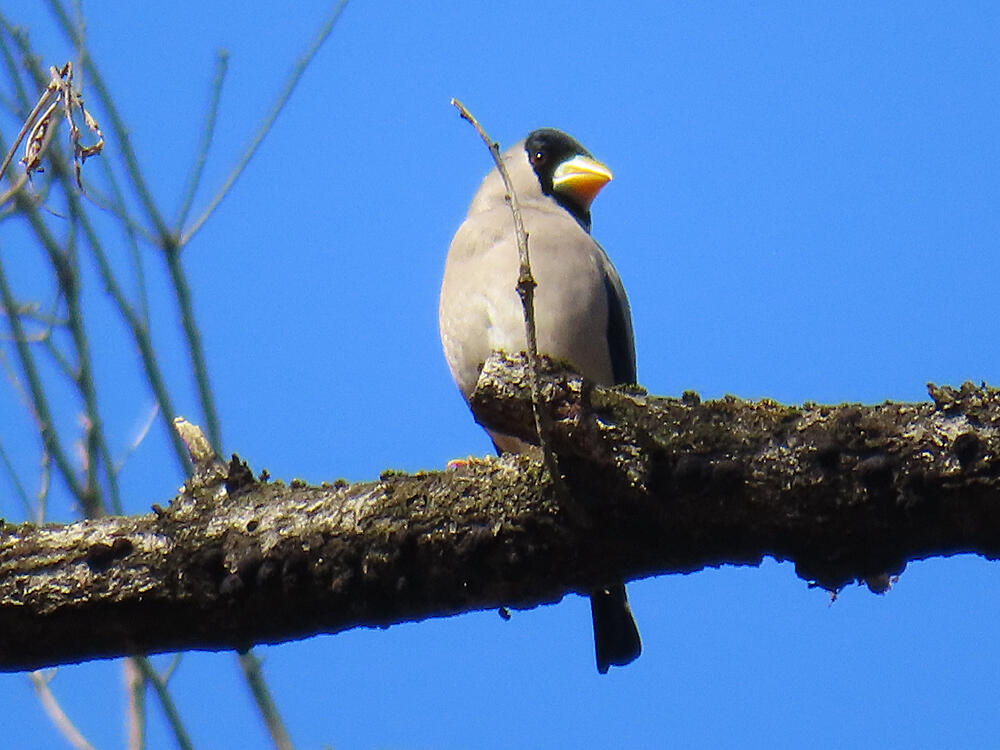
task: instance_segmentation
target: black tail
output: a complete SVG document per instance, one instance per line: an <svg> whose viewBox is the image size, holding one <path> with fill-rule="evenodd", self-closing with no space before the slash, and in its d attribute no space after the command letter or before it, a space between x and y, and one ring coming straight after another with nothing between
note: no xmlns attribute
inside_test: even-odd
<svg viewBox="0 0 1000 750"><path fill-rule="evenodd" d="M641 654L641 643L639 633L629 607L624 584L619 584L595 591L591 595L591 601L597 668L601 674L607 673L611 665L624 666L635 660Z"/></svg>

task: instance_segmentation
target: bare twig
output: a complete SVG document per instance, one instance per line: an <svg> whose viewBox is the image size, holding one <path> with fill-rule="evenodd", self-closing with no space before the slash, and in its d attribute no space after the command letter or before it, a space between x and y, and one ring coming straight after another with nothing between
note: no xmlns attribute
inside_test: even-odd
<svg viewBox="0 0 1000 750"><path fill-rule="evenodd" d="M35 367L29 351L23 349L19 341L17 349L31 394L33 411L41 424L46 453L53 456L70 489L87 515L92 517L103 511L103 500L98 478L100 460L108 463L110 457L98 410L87 338L80 301L80 279L75 244L79 223L76 217L71 217L67 248L63 250L39 213L37 205L27 200L20 200L19 206L48 256L58 290L67 305L66 326L72 337L76 363L72 365L46 336L43 341L60 367L79 392L86 414L84 439L81 444L85 478L81 485L67 461L53 423L45 417L48 410L43 389L32 384L32 373ZM79 168L83 160L100 152L103 142L94 120L85 109L79 93L74 89L72 63L66 63L61 69L51 67L43 96L53 100L47 110L34 122L23 162L28 172L40 170L40 161L53 131L56 115L65 117L71 128L70 139L73 147L77 181L79 188ZM24 59L29 61L28 70L39 85L46 80L23 35L12 35L19 46ZM81 146L79 130L74 121L74 111L82 112L86 124L98 133L99 141L92 146ZM52 171L70 200L75 199L75 191L66 178L67 173L57 158ZM120 509L117 480L112 473L112 466L108 464L108 487L114 508ZM11 320L11 329L16 337L23 328L18 320ZM10 289L4 277L2 295L7 306Z"/></svg>
<svg viewBox="0 0 1000 750"><path fill-rule="evenodd" d="M222 456L221 429L209 378L207 364L199 328L195 319L190 289L182 264L179 246L166 248L165 256L180 314L182 328L184 332L200 402L209 439L215 452Z"/></svg>
<svg viewBox="0 0 1000 750"><path fill-rule="evenodd" d="M178 462L185 474L190 473L191 464L183 443L175 433L172 423L175 414L172 400L160 367L148 328L132 307L125 296L93 225L75 194L69 192L67 196L70 213L79 215L81 228L97 263L104 284L129 328L140 355L147 381L160 407L160 412Z"/></svg>
<svg viewBox="0 0 1000 750"><path fill-rule="evenodd" d="M27 492L5 450L0 442L0 461L9 477L15 492L21 501L26 519L30 518L32 513L32 506Z"/></svg>
<svg viewBox="0 0 1000 750"><path fill-rule="evenodd" d="M78 49L78 72L87 74L89 89L94 91L105 111L101 119L109 117L115 144L123 157L129 185L141 205L139 221L131 216L109 165L104 166L111 182L111 199L102 197L94 188L83 195L118 217L129 239L138 280L141 312L126 297L76 191L66 190L72 237L79 227L96 259L105 285L129 326L140 351L150 385L157 398L160 416L169 423L174 413L154 355L149 328L144 277L138 251L138 236L162 248L173 280L209 435L218 449L221 439L201 341L198 334L188 283L181 264L180 251L220 203L245 168L295 88L303 72L328 37L347 2L339 2L313 42L297 63L286 85L246 152L210 205L181 239L180 233L197 191L213 130L225 63L221 58L200 148L182 202L176 229L167 226L145 180L125 125L100 73L85 46L77 0L47 0L62 30ZM82 328L74 329L81 319L79 300L67 299L69 327L74 336L78 367L75 380L87 410L85 442L86 492L96 489L98 459L106 464L108 481L114 483L116 470L105 447L92 391L87 342ZM68 96L48 102L35 116L35 139L29 129L24 135L39 146L39 138L51 132L57 117L67 117L77 164L94 153L100 142L91 148L80 143L80 129L73 120L83 113L83 128L89 127L101 138L96 122L82 107L82 102ZM277 747L291 747L263 680L256 660L251 655L240 662ZM38 196L14 196L48 251L59 278L60 259L75 267L75 253L59 254L61 250L45 238L47 232L36 208L27 204ZM33 397L31 403L43 437L53 429L43 402ZM64 474L61 443L45 440L43 451L48 466L54 461ZM53 167L40 183L66 185L67 170ZM172 713L168 697L144 666L143 674L157 690L168 714ZM173 430L169 430L179 459L186 472L192 468ZM26 166L37 167L41 149L33 148L26 158ZM8 30L8 36L17 41L25 55L29 54L27 39ZM72 93L70 64L57 71ZM36 85L46 85L39 77L39 67L33 59L29 68L35 75ZM177 738L182 747L190 745L181 729ZM11 302L13 294L6 294L4 302ZM41 114L44 127L37 125ZM25 376L30 387L33 378Z"/></svg>
<svg viewBox="0 0 1000 750"><path fill-rule="evenodd" d="M72 247L64 252L34 206L26 206L24 214L47 254L55 280L67 304L67 324L76 354L76 361L72 381L83 401L89 425L86 436L86 455L92 459L87 462L85 481L81 484L63 455L54 423L49 416L44 390L40 381L36 384L32 384L32 374L36 369L30 352L23 341L15 341L32 398L35 410L43 424L43 437L49 432L45 447L52 452L62 473L71 476L73 481L67 480L72 491L87 515L92 517L102 511L103 500L97 482L97 463L110 457L104 436L93 378L88 342L80 300L80 277L76 255ZM9 302L13 302L12 292L1 269L0 296L10 316ZM110 473L113 468L109 465L109 488L115 506L119 506L117 481ZM18 338L23 338L24 332L18 317L14 315L10 320L11 332ZM66 189L67 199L72 203L75 199L75 190ZM73 217L73 226L77 226L77 217Z"/></svg>
<svg viewBox="0 0 1000 750"><path fill-rule="evenodd" d="M79 216L74 216L71 223L73 230L70 234L70 244L65 252L51 258L54 273L66 301L68 326L75 351L76 370L73 382L83 402L86 417L83 440L86 478L85 495L77 498L89 518L107 511L99 485L98 474L99 461L110 459L98 404L97 390L93 374L89 343L80 296L81 292L81 278L74 237L79 229ZM122 511L113 464L107 463L106 469L109 492L114 499L113 510L118 513Z"/></svg>
<svg viewBox="0 0 1000 750"><path fill-rule="evenodd" d="M51 92L47 88L40 97L38 101L24 122L17 136L0 164L0 177L2 177L12 160L16 152L27 133L34 127L36 120L43 107L47 105ZM14 188L4 194L5 200ZM5 201L0 201L0 205ZM23 176L26 180L27 175Z"/></svg>
<svg viewBox="0 0 1000 750"><path fill-rule="evenodd" d="M109 166L106 171L109 181L112 186L113 198L105 195L92 185L88 183L88 189L84 194L90 203L112 215L122 224L123 228L136 237L142 237L151 245L156 246L160 240L128 212L121 194L117 187L117 181L112 170Z"/></svg>
<svg viewBox="0 0 1000 750"><path fill-rule="evenodd" d="M15 369L8 359L4 350L0 348L0 366L4 371L7 378L17 395L21 403L32 419L37 430L41 430L41 423L37 415L32 408L30 396L24 387Z"/></svg>
<svg viewBox="0 0 1000 750"><path fill-rule="evenodd" d="M216 452L221 455L222 451L221 429L212 393L201 337L195 320L189 286L182 267L181 250L220 203L250 161L295 89L306 68L331 33L348 0L340 0L310 46L293 67L292 73L268 116L262 124L250 145L219 191L190 229L177 240L164 246L166 260L177 299L183 329L185 333L208 438Z"/></svg>
<svg viewBox="0 0 1000 750"><path fill-rule="evenodd" d="M140 353L149 384L161 407L161 411L178 460L184 472L190 471L190 465L182 443L177 439L170 422L174 414L170 397L156 359L150 334L145 323L145 314L141 319L134 311L125 296L88 216L80 204L79 195L68 183L68 175L57 163L52 171L62 182L71 217L74 222L78 222L98 263L104 283L129 327ZM24 212L50 255L59 251L37 213L36 206L21 201ZM116 190L117 205L103 206L120 218L128 232L139 232L153 243L155 239L128 217L121 194L117 189L116 182L112 179L112 188ZM15 35L15 40L20 46L22 55L28 58L30 50L24 37ZM140 298L144 303L145 297L144 284L140 284ZM41 79L41 70L34 70L36 80ZM102 450L104 457L110 462L110 452ZM141 266L136 272L142 282ZM116 508L119 504L113 497L112 502ZM113 462L108 464L109 470L113 471ZM109 168L108 175L113 178L113 173ZM56 457L59 466L59 456L57 452Z"/></svg>
<svg viewBox="0 0 1000 750"><path fill-rule="evenodd" d="M54 90L51 85L42 92L33 108L26 118L17 136L0 164L0 178L5 173L22 141L29 131L33 131L42 123L47 122L56 103L49 104ZM39 119L39 115L48 105L46 117ZM9 56L9 52L4 43L4 50Z"/></svg>
<svg viewBox="0 0 1000 750"><path fill-rule="evenodd" d="M277 750L294 750L292 742L262 673L260 661L251 650L239 655L239 664L259 710Z"/></svg>
<svg viewBox="0 0 1000 750"><path fill-rule="evenodd" d="M174 654L166 668L160 673L160 677L164 685L168 684L173 675L180 664L183 657L183 653L179 652Z"/></svg>
<svg viewBox="0 0 1000 750"><path fill-rule="evenodd" d="M50 341L50 331L47 329L34 333L26 333L26 341L29 343L40 343ZM13 339L11 335L4 334L0 334L0 341L12 341Z"/></svg>
<svg viewBox="0 0 1000 750"><path fill-rule="evenodd" d="M86 497L85 488L80 482L72 463L60 444L44 387L36 365L35 359L25 338L25 333L19 317L15 314L11 314L17 307L2 264L2 252L0 252L0 304L6 309L15 346L31 399L33 412L39 423L39 430L45 450L51 454L70 491L78 498Z"/></svg>
<svg viewBox="0 0 1000 750"><path fill-rule="evenodd" d="M29 101L27 91L21 80L20 69L8 45L6 35L14 36L15 30L0 12L0 48L0 57L14 86L17 103L11 102L11 112L16 115L29 107ZM27 180L27 174L23 172L16 179L11 179L11 187L6 191L0 194L0 206L5 205L15 193L21 189ZM0 176L2 176L14 155L29 126L30 117L26 117L21 131L18 136L17 140L10 148L0 168Z"/></svg>
<svg viewBox="0 0 1000 750"><path fill-rule="evenodd" d="M48 451L43 450L40 463L40 476L39 489L36 495L36 506L35 521L40 524L45 521L47 509L47 503L51 486L52 464L53 463L51 455Z"/></svg>
<svg viewBox="0 0 1000 750"><path fill-rule="evenodd" d="M531 272L528 235L524 227L517 195L501 155L499 144L491 139L477 120L461 102L452 97L451 104L457 108L462 118L472 125L488 148L503 181L514 222L519 260L519 272L516 289L522 303L527 347L526 351L536 432L543 455L543 461L557 490L566 503L567 510L573 514L578 522L585 523L586 519L583 510L572 499L558 466L557 458L547 438L549 421L541 407L541 391L538 362L537 334L534 309L534 291L537 284Z"/></svg>
<svg viewBox="0 0 1000 750"><path fill-rule="evenodd" d="M18 107L14 114L23 116L23 112L29 109L30 101L27 88L21 79L22 67L15 58L8 45L4 34L0 34L0 54L10 79L13 83ZM5 33L19 48L25 65L32 77L36 91L40 86L47 95L48 91L43 74L35 70L38 66L37 59L31 56L25 32L21 29L13 26L0 12L0 26ZM16 178L8 174L12 186L0 195L0 207L11 202L11 198L21 190L28 180L28 173L22 170ZM9 153L12 158L20 143L12 145ZM33 118L24 116L24 122L27 127Z"/></svg>
<svg viewBox="0 0 1000 750"><path fill-rule="evenodd" d="M12 181L10 188L0 194L0 206L3 206L10 201L12 197L22 189L28 180L28 175L26 172L22 172L19 177Z"/></svg>
<svg viewBox="0 0 1000 750"><path fill-rule="evenodd" d="M40 311L40 304L36 302L22 303L15 312L22 317L43 324L46 328L41 335L50 335L51 328L60 327L64 327L68 324L64 318L60 318L55 312L48 313ZM6 311L0 311L0 315L6 316Z"/></svg>
<svg viewBox="0 0 1000 750"><path fill-rule="evenodd" d="M192 743L175 704L164 682L151 664L147 657L137 657L133 660L145 679L153 688L163 708L166 719L181 750L193 750L194 747Z"/></svg>
<svg viewBox="0 0 1000 750"><path fill-rule="evenodd" d="M149 328L149 302L145 271L138 240L141 236L151 244L155 244L152 238L144 234L144 228L128 214L125 199L114 171L111 167L110 160L102 160L106 179L111 191L110 198L104 196L103 203L93 201L100 207L111 211L121 220L121 227L127 243L134 272L138 310L138 314L145 327ZM84 195L93 200L93 188Z"/></svg>
<svg viewBox="0 0 1000 750"><path fill-rule="evenodd" d="M148 411L134 437L126 447L125 452L121 459L117 462L114 469L116 473L120 473L131 456L139 447L148 435L160 411L159 402L154 402Z"/></svg>
<svg viewBox="0 0 1000 750"><path fill-rule="evenodd" d="M217 453L222 454L221 429L213 396L201 337L195 319L189 286L182 267L181 250L209 217L232 187L253 156L292 94L306 68L331 33L348 0L342 0L335 8L311 45L296 63L290 77L268 116L262 124L250 145L209 205L189 230L179 237L164 244L165 256L177 300L202 411L209 440ZM211 126L215 118L209 117L203 148L211 139ZM216 77L221 87L222 67ZM197 172L192 186L196 189Z"/></svg>
<svg viewBox="0 0 1000 750"><path fill-rule="evenodd" d="M210 89L209 105L205 115L201 138L190 177L188 181L175 224L175 230L178 236L182 233L184 224L187 219L200 183L207 157L213 138L223 83L227 72L229 55L227 51L222 50L217 53L215 74Z"/></svg>
<svg viewBox="0 0 1000 750"><path fill-rule="evenodd" d="M20 112L28 108L30 99L27 89L21 79L21 68L11 52L6 40L5 35L13 38L24 35L22 31L14 27L0 11L0 13L0 40L0 55L8 72L9 78L15 88L16 109L13 102L11 112L16 116Z"/></svg>
<svg viewBox="0 0 1000 750"><path fill-rule="evenodd" d="M127 722L127 750L141 750L145 749L146 721L146 681L135 659L130 657L125 659L123 663L123 676L125 685Z"/></svg>
<svg viewBox="0 0 1000 750"><path fill-rule="evenodd" d="M51 676L46 676L40 671L34 671L28 675L44 709L56 727L68 742L77 750L94 750L94 746L88 742L65 713L49 687Z"/></svg>
<svg viewBox="0 0 1000 750"><path fill-rule="evenodd" d="M71 382L76 378L76 369L61 351L48 330L42 332L41 337L37 339L44 347L48 352L65 378Z"/></svg>
<svg viewBox="0 0 1000 750"><path fill-rule="evenodd" d="M298 84L305 70L332 32L343 11L347 4L347 0L340 0L310 45L294 65L290 75L267 117L261 125L245 152L203 212L181 236L178 245L184 247L199 230L226 196L242 173L271 128Z"/></svg>
<svg viewBox="0 0 1000 750"><path fill-rule="evenodd" d="M64 33L78 49L81 63L104 110L110 119L117 146L120 152L134 189L154 229L154 233L164 244L170 241L171 233L158 208L149 189L132 145L129 132L100 73L83 44L82 34L59 0L48 0L48 6L56 18Z"/></svg>

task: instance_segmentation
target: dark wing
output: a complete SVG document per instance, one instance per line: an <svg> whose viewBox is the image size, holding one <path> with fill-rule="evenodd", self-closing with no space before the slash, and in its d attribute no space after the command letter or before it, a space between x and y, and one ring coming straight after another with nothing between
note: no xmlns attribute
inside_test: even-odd
<svg viewBox="0 0 1000 750"><path fill-rule="evenodd" d="M604 282L608 306L607 341L612 363L612 368L615 384L637 384L634 338L629 305L621 279L601 247Z"/></svg>

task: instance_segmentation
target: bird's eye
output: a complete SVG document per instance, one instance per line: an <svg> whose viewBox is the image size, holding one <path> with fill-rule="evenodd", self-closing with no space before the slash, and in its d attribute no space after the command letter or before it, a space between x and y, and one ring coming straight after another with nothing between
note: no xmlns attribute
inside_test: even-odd
<svg viewBox="0 0 1000 750"><path fill-rule="evenodd" d="M531 163L535 165L543 164L546 159L546 154L541 151L535 151L532 155L530 159Z"/></svg>

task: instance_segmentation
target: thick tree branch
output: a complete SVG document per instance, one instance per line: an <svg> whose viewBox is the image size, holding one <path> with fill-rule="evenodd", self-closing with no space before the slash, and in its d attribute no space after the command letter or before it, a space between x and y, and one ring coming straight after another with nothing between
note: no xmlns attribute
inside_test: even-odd
<svg viewBox="0 0 1000 750"><path fill-rule="evenodd" d="M454 471L409 475L389 473L374 483L313 486L256 481L239 460L194 479L168 507L143 516L113 517L61 526L6 525L0 535L0 669L14 670L115 655L183 649L246 649L249 645L500 606L529 607L592 589L603 581L734 564L757 564L765 556L794 561L800 576L831 591L851 581L900 571L908 560L964 552L1000 556L1000 391L984 387L931 388L934 403L787 407L768 401L670 399L592 385L547 365L543 395L553 421L552 440L576 501L585 504L594 523L582 527L569 520L539 464L524 456L470 462ZM488 361L473 403L480 421L529 439L534 429L527 375L520 361Z"/></svg>

